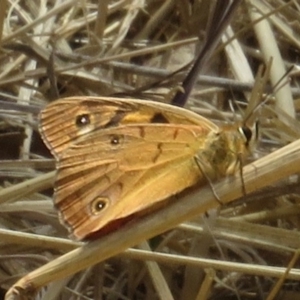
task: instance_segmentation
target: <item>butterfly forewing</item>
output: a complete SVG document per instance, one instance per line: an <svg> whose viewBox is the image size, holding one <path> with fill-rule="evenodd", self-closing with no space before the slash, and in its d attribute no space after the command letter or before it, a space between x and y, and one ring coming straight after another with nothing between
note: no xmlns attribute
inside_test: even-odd
<svg viewBox="0 0 300 300"><path fill-rule="evenodd" d="M78 98L74 97L56 101L48 105L46 109L42 110L40 117L41 122L40 131L45 143L55 156L58 156L81 136L85 136L91 131L123 124L138 123L145 125L151 123L163 123L190 124L199 125L201 122L203 127L213 130L218 130L216 125L196 114L179 108L164 104L149 101L137 100L123 100L116 98L109 98L81 97L80 102ZM188 116L182 115L184 111Z"/></svg>

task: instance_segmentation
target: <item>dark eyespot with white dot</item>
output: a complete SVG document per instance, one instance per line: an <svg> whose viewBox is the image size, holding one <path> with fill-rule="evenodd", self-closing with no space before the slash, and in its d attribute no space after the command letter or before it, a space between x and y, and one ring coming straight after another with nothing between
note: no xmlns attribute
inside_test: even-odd
<svg viewBox="0 0 300 300"><path fill-rule="evenodd" d="M110 139L110 141L111 145L115 146L120 144L121 138L121 136L117 135L112 135Z"/></svg>
<svg viewBox="0 0 300 300"><path fill-rule="evenodd" d="M108 198L102 197L98 197L94 199L91 204L91 211L93 215L96 215L103 211L107 207L109 203Z"/></svg>
<svg viewBox="0 0 300 300"><path fill-rule="evenodd" d="M242 126L240 129L241 131L244 135L246 139L246 143L247 145L250 141L252 137L252 132L250 128L245 126Z"/></svg>
<svg viewBox="0 0 300 300"><path fill-rule="evenodd" d="M82 128L90 124L91 122L90 115L88 114L81 114L76 117L75 123L77 127Z"/></svg>

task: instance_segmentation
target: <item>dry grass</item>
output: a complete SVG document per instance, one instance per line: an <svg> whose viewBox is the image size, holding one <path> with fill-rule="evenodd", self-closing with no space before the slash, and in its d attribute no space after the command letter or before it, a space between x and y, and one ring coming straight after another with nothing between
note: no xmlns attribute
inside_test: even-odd
<svg viewBox="0 0 300 300"><path fill-rule="evenodd" d="M275 299L300 299L298 251L300 247L299 220L300 194L298 174L300 170L298 142L268 159L262 158L290 143L299 139L300 131L297 115L300 108L299 94L300 6L296 0L284 6L280 0L251 0L243 1L222 44L213 54L209 67L199 79L188 102L187 107L217 122L233 122L246 107L258 66L273 57L270 81L274 86L290 66L294 65L288 84L276 89L275 94L261 109L260 121L262 134L259 145L253 156L254 160L262 157L261 164L254 164L245 169L245 183L249 194L216 210L208 210L208 216L198 218L139 245L138 249L132 249L86 269L66 279L59 279L39 292L40 299ZM59 222L51 200L54 169L54 162L38 134L38 111L50 101L67 96L96 95L125 96L169 102L173 89L185 73L161 81L173 71L187 64L194 56L195 48L202 44L210 9L209 1L164 1L74 1L0 1L1 46L0 61L0 168L1 183L0 198L0 232L1 238L0 281L3 293L16 281L33 270L76 248L69 257L77 255L76 264L92 253L95 257L101 244L93 243L84 255L80 244L70 241L66 231ZM227 204L226 193L233 187L224 181L226 185L216 184L215 190ZM235 33L238 37L224 48L224 43ZM268 18L253 26L262 13ZM61 270L66 268L69 262L60 259ZM211 191L209 187L199 192L203 197ZM235 114L231 111L229 99L234 100ZM201 201L193 199L188 195L187 203ZM50 276L61 278L58 271ZM238 192L231 199L239 197Z"/></svg>

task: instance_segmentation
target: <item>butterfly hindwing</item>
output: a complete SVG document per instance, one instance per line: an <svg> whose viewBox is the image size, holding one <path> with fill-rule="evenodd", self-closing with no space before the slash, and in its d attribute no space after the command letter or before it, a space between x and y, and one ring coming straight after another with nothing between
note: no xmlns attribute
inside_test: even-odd
<svg viewBox="0 0 300 300"><path fill-rule="evenodd" d="M201 147L205 133L195 126L149 124L144 126L142 133L139 125L127 125L95 131L84 138L71 145L61 156L58 164L55 203L62 215L65 223L79 236L81 231L93 232L98 230L113 220L127 217L132 214L143 210L195 183L199 178L201 172L195 162L194 157ZM98 199L105 201L105 207L98 211L92 210ZM153 134L158 132L162 134Z"/></svg>

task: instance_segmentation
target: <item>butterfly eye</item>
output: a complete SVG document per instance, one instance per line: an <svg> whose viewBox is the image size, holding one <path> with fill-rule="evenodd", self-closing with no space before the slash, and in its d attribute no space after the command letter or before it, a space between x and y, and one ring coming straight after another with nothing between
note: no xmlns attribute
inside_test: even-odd
<svg viewBox="0 0 300 300"><path fill-rule="evenodd" d="M246 141L246 145L248 145L251 140L252 136L252 131L249 127L245 126L243 126L239 128L240 132L245 136Z"/></svg>
<svg viewBox="0 0 300 300"><path fill-rule="evenodd" d="M75 123L77 127L81 128L86 126L90 124L91 123L90 116L89 114L81 114L76 117L76 119Z"/></svg>
<svg viewBox="0 0 300 300"><path fill-rule="evenodd" d="M104 197L96 197L91 204L91 210L93 215L96 215L103 211L108 205L109 203L108 199Z"/></svg>

